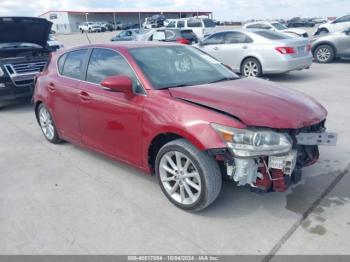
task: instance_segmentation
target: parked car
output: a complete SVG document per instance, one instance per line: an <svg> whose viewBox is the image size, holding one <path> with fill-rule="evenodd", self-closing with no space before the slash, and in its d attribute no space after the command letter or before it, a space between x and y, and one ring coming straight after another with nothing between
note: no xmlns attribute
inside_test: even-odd
<svg viewBox="0 0 350 262"><path fill-rule="evenodd" d="M308 39L300 38L293 38L284 34L267 30L252 29L248 30L235 30L220 32L214 34L204 39L198 46L202 50L212 56L226 65L230 66L234 72L240 73L244 76L249 76L256 77L265 74L278 74L298 70L306 69L310 67L312 63L312 56L308 42Z"/></svg>
<svg viewBox="0 0 350 262"><path fill-rule="evenodd" d="M284 33L292 37L303 37L307 38L308 34L305 30L297 28L289 28L279 22L275 21L260 21L258 22L254 22L245 24L243 28L248 29L262 29L276 31Z"/></svg>
<svg viewBox="0 0 350 262"><path fill-rule="evenodd" d="M290 19L287 23L287 27L291 28L296 27L314 27L315 25L315 23L306 19L298 18L294 18Z"/></svg>
<svg viewBox="0 0 350 262"><path fill-rule="evenodd" d="M34 79L39 72L44 68L48 61L50 52L56 49L48 44L49 36L52 23L43 18L25 17L0 17L0 102L2 105L14 100L20 99L24 99L28 100L32 97L34 85Z"/></svg>
<svg viewBox="0 0 350 262"><path fill-rule="evenodd" d="M206 18L187 18L185 19L175 19L170 21L166 27L167 28L172 28L177 29L175 28L184 29L192 29L195 34L196 34L198 38L202 39L203 38L207 35L214 33L216 31L215 29L216 25L213 21L213 20Z"/></svg>
<svg viewBox="0 0 350 262"><path fill-rule="evenodd" d="M284 88L261 79L240 78L216 60L193 47L177 44L146 42L122 42L117 44L76 47L59 54L54 54L47 68L38 78L34 93L35 114L45 138L52 143L58 143L63 140L92 149L141 169L150 174L155 173L163 192L172 203L185 210L199 211L210 205L220 193L223 177L242 186L251 187L256 190L284 192L291 182L296 183L300 180L302 167L315 163L319 156L318 145L335 145L337 134L324 131L327 111L312 98L292 89Z"/></svg>
<svg viewBox="0 0 350 262"><path fill-rule="evenodd" d="M147 17L146 16L145 21L142 25L144 29L148 29L157 28L157 23L156 25L155 21L152 20L151 17Z"/></svg>
<svg viewBox="0 0 350 262"><path fill-rule="evenodd" d="M320 36L317 36L312 39L312 52L315 60L320 63L328 63L332 62L336 58L350 58L350 26L348 29L341 32L337 32Z"/></svg>
<svg viewBox="0 0 350 262"><path fill-rule="evenodd" d="M101 32L102 30L101 26L98 24L94 22L86 22L82 24L79 27L79 29L81 33L88 32L90 33L95 32Z"/></svg>
<svg viewBox="0 0 350 262"><path fill-rule="evenodd" d="M141 30L137 29L127 29L129 30L124 30L122 31L117 35L112 38L111 37L111 41L130 41L137 40L137 36L139 36L141 32Z"/></svg>
<svg viewBox="0 0 350 262"><path fill-rule="evenodd" d="M139 36L140 37L136 40L143 41L158 41L171 42L175 42L183 44L193 44L198 42L198 38L197 37L191 29L169 29L165 28L167 29L155 29L151 30L143 35Z"/></svg>
<svg viewBox="0 0 350 262"><path fill-rule="evenodd" d="M350 28L350 15L345 15L334 20L320 25L317 30L315 34L318 35L323 34L336 32L340 32L345 30L348 28Z"/></svg>

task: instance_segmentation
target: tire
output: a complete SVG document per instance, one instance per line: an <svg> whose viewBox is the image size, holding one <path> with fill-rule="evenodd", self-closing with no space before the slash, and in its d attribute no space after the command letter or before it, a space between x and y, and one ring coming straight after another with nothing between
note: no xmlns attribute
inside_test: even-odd
<svg viewBox="0 0 350 262"><path fill-rule="evenodd" d="M44 136L50 143L57 144L62 142L63 141L59 138L58 133L53 120L51 114L47 108L42 102L38 107L37 112L37 114L39 122L40 127L44 135Z"/></svg>
<svg viewBox="0 0 350 262"><path fill-rule="evenodd" d="M262 74L262 67L260 63L257 59L253 58L246 58L242 63L241 68L240 70L242 75L246 77L260 77Z"/></svg>
<svg viewBox="0 0 350 262"><path fill-rule="evenodd" d="M159 151L156 158L156 173L158 181L163 192L170 201L176 206L184 210L197 212L206 208L217 198L221 190L222 183L222 179L218 163L206 153L199 150L185 139L176 139L164 145ZM179 162L183 169L179 170L177 164ZM173 163L169 162L169 157ZM188 163L187 168L185 163ZM176 161L178 158L180 161Z"/></svg>
<svg viewBox="0 0 350 262"><path fill-rule="evenodd" d="M331 63L335 58L335 51L333 47L329 45L320 45L314 50L313 55L316 62L321 63Z"/></svg>

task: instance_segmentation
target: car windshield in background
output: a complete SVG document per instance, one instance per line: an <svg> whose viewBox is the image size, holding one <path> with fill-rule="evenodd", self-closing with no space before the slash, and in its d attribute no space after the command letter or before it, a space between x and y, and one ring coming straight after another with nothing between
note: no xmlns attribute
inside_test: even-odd
<svg viewBox="0 0 350 262"><path fill-rule="evenodd" d="M282 30L289 29L287 27L280 23L272 23L272 26L276 28L278 30Z"/></svg>
<svg viewBox="0 0 350 262"><path fill-rule="evenodd" d="M205 27L216 27L216 25L214 21L210 19L203 19L203 20Z"/></svg>
<svg viewBox="0 0 350 262"><path fill-rule="evenodd" d="M18 42L15 42L11 43L0 43L0 48L3 49L9 49L32 48L43 48L40 45L32 43Z"/></svg>
<svg viewBox="0 0 350 262"><path fill-rule="evenodd" d="M138 48L130 49L131 54L141 69L155 88L156 89L162 89L166 88L187 86L205 84L236 79L239 77L216 60L204 53L191 47L181 46L162 46L160 47L156 47Z"/></svg>
<svg viewBox="0 0 350 262"><path fill-rule="evenodd" d="M257 31L252 31L256 34L263 37L271 40L275 40L290 39L291 37L287 35L281 33L265 30L267 31L259 30L255 30Z"/></svg>

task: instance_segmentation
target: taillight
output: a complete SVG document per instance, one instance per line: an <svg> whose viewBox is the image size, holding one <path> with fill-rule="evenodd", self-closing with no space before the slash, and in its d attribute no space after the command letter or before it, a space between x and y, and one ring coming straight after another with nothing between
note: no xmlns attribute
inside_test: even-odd
<svg viewBox="0 0 350 262"><path fill-rule="evenodd" d="M284 54L292 54L296 53L294 48L290 47L277 47L275 48L279 53Z"/></svg>
<svg viewBox="0 0 350 262"><path fill-rule="evenodd" d="M310 52L311 50L311 45L309 43L307 46L307 52Z"/></svg>
<svg viewBox="0 0 350 262"><path fill-rule="evenodd" d="M177 43L186 44L190 44L190 41L188 39L184 38L177 38L176 41Z"/></svg>

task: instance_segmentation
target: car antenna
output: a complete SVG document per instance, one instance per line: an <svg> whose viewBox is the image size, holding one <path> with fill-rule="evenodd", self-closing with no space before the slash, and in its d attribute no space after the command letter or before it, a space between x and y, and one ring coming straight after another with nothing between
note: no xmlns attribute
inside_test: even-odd
<svg viewBox="0 0 350 262"><path fill-rule="evenodd" d="M86 31L85 34L89 44L91 44L91 41Z"/></svg>

